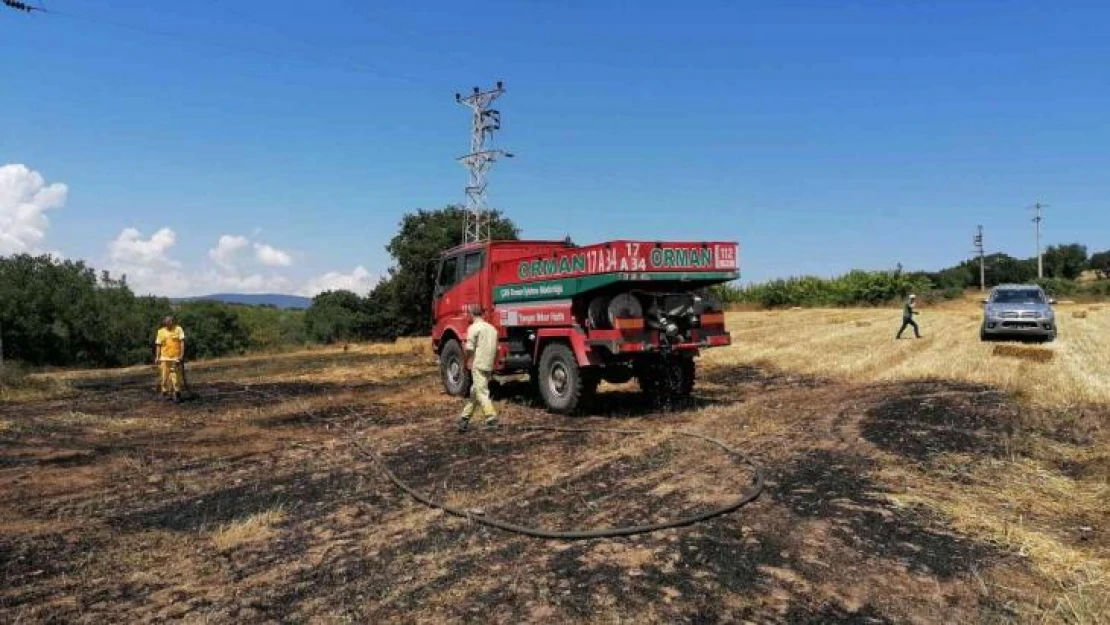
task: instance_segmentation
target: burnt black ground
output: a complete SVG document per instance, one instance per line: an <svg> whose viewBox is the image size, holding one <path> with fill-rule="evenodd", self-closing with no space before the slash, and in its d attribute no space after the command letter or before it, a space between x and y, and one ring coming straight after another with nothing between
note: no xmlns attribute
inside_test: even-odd
<svg viewBox="0 0 1110 625"><path fill-rule="evenodd" d="M1020 557L958 532L930 510L894 506L886 495L899 488L876 477L882 461L925 466L948 451L991 457L1000 454L1016 404L993 389L948 383L857 386L747 367L706 369L694 400L660 414L623 387L606 393L581 417L562 419L544 413L512 385L500 400L510 421L571 425L688 427L743 439L747 420L779 420L791 429L786 439L749 438L750 451L768 472L768 491L747 509L692 527L615 540L558 543L525 538L428 511L394 488L348 442L354 432L376 447L402 478L436 496L467 494L504 519L563 528L645 521L703 507L698 493L728 494L751 478L711 447L666 438L639 443L610 436L541 432L453 433L458 400L439 395L434 369L402 380L314 383L298 381L248 385L227 379L234 368L221 369L218 384L198 374L200 400L174 407L158 402L139 379L88 384L67 400L0 408L0 416L23 419L20 432L0 434L0 511L17 522L0 534L0 621L63 622L159 621L182 617L213 622L594 622L619 617L632 622L703 623L733 622L822 623L976 622L1009 617L1013 597L982 590L981 576L993 572L1034 585L1039 583ZM210 536L221 527L276 508L283 514L268 538L218 549ZM108 436L83 422L67 424L53 416L72 410L113 419L159 417L158 427ZM528 482L542 460L570 473L549 488ZM654 486L681 478L695 486L659 495ZM301 401L323 403L309 410L296 409Z"/></svg>

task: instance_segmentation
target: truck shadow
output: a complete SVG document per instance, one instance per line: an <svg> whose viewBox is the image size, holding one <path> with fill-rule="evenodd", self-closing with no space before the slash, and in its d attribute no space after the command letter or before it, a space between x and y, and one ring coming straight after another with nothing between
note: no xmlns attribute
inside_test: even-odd
<svg viewBox="0 0 1110 625"><path fill-rule="evenodd" d="M589 416L615 418L627 418L688 412L709 406L728 403L719 399L700 395L695 391L693 396L681 398L673 398L661 401L626 385L607 388L604 384L597 394L581 403L574 415L582 417ZM514 380L502 382L491 387L491 399L505 401L524 408L542 410L544 406L542 398L527 380Z"/></svg>

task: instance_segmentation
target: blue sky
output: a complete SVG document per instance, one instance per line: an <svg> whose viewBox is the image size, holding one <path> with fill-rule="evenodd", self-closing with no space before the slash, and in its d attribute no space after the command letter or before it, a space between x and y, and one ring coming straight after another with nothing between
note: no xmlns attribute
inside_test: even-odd
<svg viewBox="0 0 1110 625"><path fill-rule="evenodd" d="M65 185L64 204L54 198L22 245L126 271L142 289L169 294L218 290L311 292L333 284L364 287L390 264L384 246L404 211L462 201L465 170L452 159L467 150L468 114L452 100L454 92L504 79L503 130L495 140L518 156L496 165L489 198L535 238L571 236L581 243L612 238L739 239L745 281L805 273L828 275L856 268L941 268L969 254L974 226L984 224L988 250L1032 257L1035 249L1029 204L1045 201L1045 243L1080 241L1095 249L1110 248L1110 8L1105 2L666 2L548 1L402 2L213 0L179 3L132 0L47 0L51 14L24 15L0 10L0 165L23 164L27 171L8 169L8 185L25 189Z"/></svg>

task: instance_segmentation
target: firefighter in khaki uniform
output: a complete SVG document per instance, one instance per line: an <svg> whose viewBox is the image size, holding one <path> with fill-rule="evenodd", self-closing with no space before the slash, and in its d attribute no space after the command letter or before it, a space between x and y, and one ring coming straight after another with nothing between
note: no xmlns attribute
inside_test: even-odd
<svg viewBox="0 0 1110 625"><path fill-rule="evenodd" d="M461 433L469 429L470 419L476 408L480 406L486 418L485 422L486 428L493 429L499 426L497 415L489 394L489 382L491 378L496 358L499 338L497 330L483 318L483 311L479 305L471 305L468 310L471 321L467 332L466 347L467 358L471 361L471 381L470 396L463 409L458 428Z"/></svg>
<svg viewBox="0 0 1110 625"><path fill-rule="evenodd" d="M163 325L157 332L155 344L156 356L156 363L159 367L160 379L160 390L163 396L171 396L175 400L179 400L184 384L183 380L182 363L185 353L185 334L182 328L177 324L172 316L168 316L163 319Z"/></svg>

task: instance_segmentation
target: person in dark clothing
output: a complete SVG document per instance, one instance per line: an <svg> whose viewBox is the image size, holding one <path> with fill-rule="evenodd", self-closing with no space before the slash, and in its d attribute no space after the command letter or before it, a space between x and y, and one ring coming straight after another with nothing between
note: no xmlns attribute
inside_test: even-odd
<svg viewBox="0 0 1110 625"><path fill-rule="evenodd" d="M915 295L911 293L908 297L903 308L903 323L895 339L900 339L903 333L907 327L912 327L916 338L921 338L918 325L912 317L920 313L914 309L915 303Z"/></svg>

